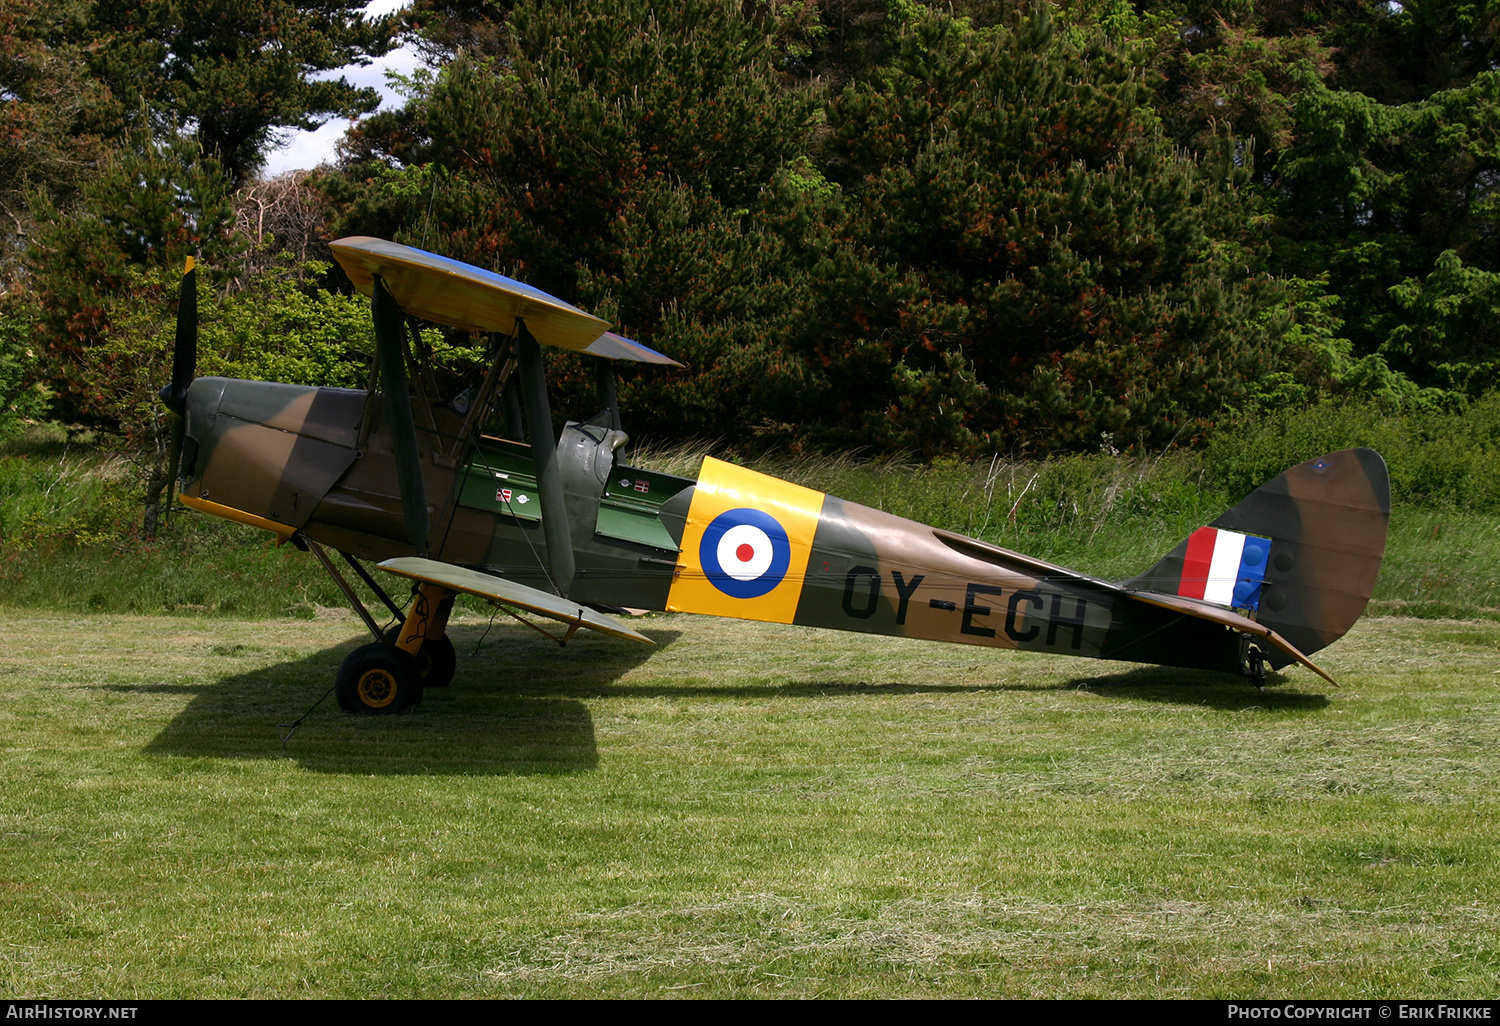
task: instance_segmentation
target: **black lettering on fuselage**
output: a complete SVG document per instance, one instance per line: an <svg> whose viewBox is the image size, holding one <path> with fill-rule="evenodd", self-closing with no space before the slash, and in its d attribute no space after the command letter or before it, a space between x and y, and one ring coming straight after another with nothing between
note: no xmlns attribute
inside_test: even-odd
<svg viewBox="0 0 1500 1026"><path fill-rule="evenodd" d="M1072 627L1071 648L1078 649L1082 647L1083 637L1083 629L1086 624L1087 601L1082 598L1077 598L1073 617L1064 617L1061 612L1064 595L1055 593L1052 597L1052 603L1047 632L1047 646L1056 645L1057 632L1060 627Z"/></svg>
<svg viewBox="0 0 1500 1026"><path fill-rule="evenodd" d="M976 616L988 616L992 610L990 606L976 605L975 600L977 595L1000 595L1003 591L1001 587L972 583L968 583L966 589L966 599L960 633L983 637L994 638L996 633L994 629L975 625L972 620Z"/></svg>
<svg viewBox="0 0 1500 1026"><path fill-rule="evenodd" d="M1017 630L1017 619L1020 614L1020 603L1028 602L1040 612L1044 605L1042 598L1036 591L1015 591L1009 599L1005 624L1005 630L1009 638L1018 642L1032 642L1040 635L1040 626L1034 623L1025 630Z"/></svg>
<svg viewBox="0 0 1500 1026"><path fill-rule="evenodd" d="M1020 643L1034 642L1040 639L1048 595L1034 589L1009 592L1004 623L1005 634L1013 641ZM1069 647L1076 650L1083 647L1088 602L1084 598L1052 592L1050 615L1046 619L1046 646L1057 646L1059 630L1069 630ZM862 566L851 569L846 579L843 608L851 617L869 618L878 603L880 582L873 568ZM976 637L995 638L997 630L976 622L977 618L991 616L994 608L975 601L982 596L1001 596L1007 592L999 586L970 582L965 585L965 598L960 633ZM892 570L891 574L899 599L896 624L904 624L911 597L925 577L917 574L908 582L901 572ZM855 606L858 577L867 577L869 581L868 604L864 609ZM927 603L933 609L953 611L958 608L954 601L934 598ZM1072 615L1064 615L1064 601L1072 601Z"/></svg>
<svg viewBox="0 0 1500 1026"><path fill-rule="evenodd" d="M905 621L910 598L924 578L923 574L916 574L908 584L901 571L892 570L893 582L899 598L898 607L895 621L897 625L903 625Z"/></svg>
<svg viewBox="0 0 1500 1026"><path fill-rule="evenodd" d="M879 596L881 584L880 574L875 568L861 565L853 567L847 574L842 599L842 608L848 616L860 619L867 619L874 614L879 605ZM868 592L865 605L861 607L855 606L857 582L860 577L868 578Z"/></svg>

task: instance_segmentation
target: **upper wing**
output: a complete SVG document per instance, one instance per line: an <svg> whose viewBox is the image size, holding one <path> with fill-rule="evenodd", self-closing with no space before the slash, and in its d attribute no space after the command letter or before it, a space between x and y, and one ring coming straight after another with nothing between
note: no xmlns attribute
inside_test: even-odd
<svg viewBox="0 0 1500 1026"><path fill-rule="evenodd" d="M399 557L376 564L379 568L404 577L436 584L449 589L524 609L576 627L583 627L612 636L655 645L651 639L621 624L609 617L575 603L524 585L452 564L418 557Z"/></svg>
<svg viewBox="0 0 1500 1026"><path fill-rule="evenodd" d="M604 358L673 366L682 366L678 361L612 331L607 331L584 350L588 354Z"/></svg>
<svg viewBox="0 0 1500 1026"><path fill-rule="evenodd" d="M523 282L452 259L384 240L356 235L330 243L330 249L357 289L364 295L372 294L374 277L379 276L402 310L419 318L467 331L515 334L517 320L523 320L529 332L540 343L618 360L677 365L671 358L609 331L609 323Z"/></svg>

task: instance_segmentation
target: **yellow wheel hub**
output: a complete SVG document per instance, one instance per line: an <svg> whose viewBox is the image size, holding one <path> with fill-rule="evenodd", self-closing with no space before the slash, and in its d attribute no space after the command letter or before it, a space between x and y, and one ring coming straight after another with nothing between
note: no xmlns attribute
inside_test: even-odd
<svg viewBox="0 0 1500 1026"><path fill-rule="evenodd" d="M393 675L387 669L370 669L359 677L357 689L361 701L370 708L384 708L396 700L398 690L397 683Z"/></svg>

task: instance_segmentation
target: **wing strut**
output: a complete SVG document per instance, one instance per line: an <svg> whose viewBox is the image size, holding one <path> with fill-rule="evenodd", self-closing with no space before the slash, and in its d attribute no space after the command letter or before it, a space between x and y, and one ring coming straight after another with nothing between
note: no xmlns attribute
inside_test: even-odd
<svg viewBox="0 0 1500 1026"><path fill-rule="evenodd" d="M380 370L384 400L383 414L390 425L398 482L406 525L411 542L418 555L424 557L428 554L430 527L425 489L416 435L410 390L405 369L402 311L380 278L375 277L372 295L372 314L376 338L377 360Z"/></svg>
<svg viewBox="0 0 1500 1026"><path fill-rule="evenodd" d="M533 458L536 464L539 496L542 506L542 525L547 546L546 568L554 592L560 597L566 597L575 573L575 565L570 525L566 507L560 468L556 459L557 440L554 433L539 345L522 320L517 321L516 346L523 407Z"/></svg>

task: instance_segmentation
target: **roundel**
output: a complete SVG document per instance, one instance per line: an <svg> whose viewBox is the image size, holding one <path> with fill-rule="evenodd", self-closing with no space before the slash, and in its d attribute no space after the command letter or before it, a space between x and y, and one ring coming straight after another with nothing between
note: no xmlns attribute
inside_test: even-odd
<svg viewBox="0 0 1500 1026"><path fill-rule="evenodd" d="M791 549L787 533L777 520L764 512L747 508L738 508L721 513L705 529L700 545L699 560L713 586L727 596L743 599L757 598L769 593L783 580L790 565Z"/></svg>

